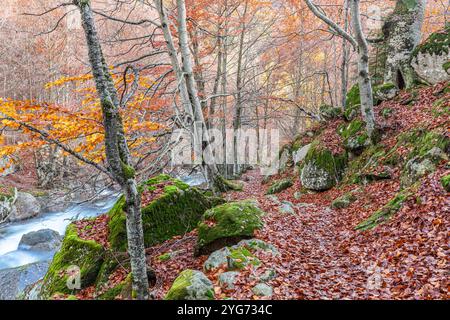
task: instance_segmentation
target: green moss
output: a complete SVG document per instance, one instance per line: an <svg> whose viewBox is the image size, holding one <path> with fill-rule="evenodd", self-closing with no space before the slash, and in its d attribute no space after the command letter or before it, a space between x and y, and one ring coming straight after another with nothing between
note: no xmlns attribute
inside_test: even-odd
<svg viewBox="0 0 450 320"><path fill-rule="evenodd" d="M200 252L201 253L206 246L214 245L214 242L219 242L224 241L227 245L227 238L235 241L253 236L255 230L262 228L263 224L261 218L264 213L251 201L242 201L229 203L213 208L204 213L203 220L198 227L198 238L197 247Z"/></svg>
<svg viewBox="0 0 450 320"><path fill-rule="evenodd" d="M345 185L349 184L366 183L383 177L378 177L372 174L373 170L380 164L380 159L387 155L382 145L372 145L363 151L362 154L350 162L344 176L343 184Z"/></svg>
<svg viewBox="0 0 450 320"><path fill-rule="evenodd" d="M450 114L450 105L448 99L449 98L444 97L439 99L433 103L433 107L432 112L434 117L449 116Z"/></svg>
<svg viewBox="0 0 450 320"><path fill-rule="evenodd" d="M122 169L124 176L126 180L135 178L136 173L135 169L131 166L127 165L126 164L122 162Z"/></svg>
<svg viewBox="0 0 450 320"><path fill-rule="evenodd" d="M360 85L356 84L354 85L353 85L349 91L348 91L346 99L346 109L361 105L360 95L360 91L359 86Z"/></svg>
<svg viewBox="0 0 450 320"><path fill-rule="evenodd" d="M162 262L170 260L172 257L171 253L168 252L163 254L159 256L158 255L158 260L162 261Z"/></svg>
<svg viewBox="0 0 450 320"><path fill-rule="evenodd" d="M236 248L232 248L230 249L230 253L228 257L228 264L230 269L242 269L246 267L247 265L251 265L256 267L260 265L261 261L250 252L247 248L243 247L238 247Z"/></svg>
<svg viewBox="0 0 450 320"><path fill-rule="evenodd" d="M415 57L420 53L424 54L439 55L448 54L450 46L450 26L446 26L444 30L436 32L430 35L428 39L424 42L418 46L416 48L413 52L412 56Z"/></svg>
<svg viewBox="0 0 450 320"><path fill-rule="evenodd" d="M131 292L132 282L132 274L130 273L123 281L109 289L99 295L98 295L97 299L102 300L112 300L116 299L119 295L123 298L126 299L131 299L131 295L126 292Z"/></svg>
<svg viewBox="0 0 450 320"><path fill-rule="evenodd" d="M359 113L360 107L359 103L355 105L347 106L343 114L344 118L348 121L351 121L357 117Z"/></svg>
<svg viewBox="0 0 450 320"><path fill-rule="evenodd" d="M415 147L409 155L407 159L411 159L415 157L423 157L432 149L436 147L444 151L448 150L450 143L450 139L444 135L432 131L424 132L421 130L417 131L413 131L412 136L413 140L411 141Z"/></svg>
<svg viewBox="0 0 450 320"><path fill-rule="evenodd" d="M450 192L450 175L447 175L441 178L441 183L444 189L448 192Z"/></svg>
<svg viewBox="0 0 450 320"><path fill-rule="evenodd" d="M67 272L70 266L77 266L80 268L81 284L81 288L85 288L94 283L103 261L104 250L101 245L94 241L88 241L80 239L75 225L71 224L68 228L60 250L55 256L43 281L43 285L41 290L41 294L44 299L51 297L53 294L58 292L70 295L73 291L67 288L67 284L68 276Z"/></svg>
<svg viewBox="0 0 450 320"><path fill-rule="evenodd" d="M167 300L181 300L187 296L188 294L188 288L191 284L191 280L194 274L193 270L186 270L182 272L181 272L172 285L170 289L167 293L164 299Z"/></svg>
<svg viewBox="0 0 450 320"><path fill-rule="evenodd" d="M442 66L444 70L448 73L450 73L450 61L447 61L447 62L442 65L444 66Z"/></svg>
<svg viewBox="0 0 450 320"><path fill-rule="evenodd" d="M334 209L339 209L346 208L352 203L357 200L356 196L351 192L350 192L336 199L332 202L331 207Z"/></svg>
<svg viewBox="0 0 450 320"><path fill-rule="evenodd" d="M164 193L150 203L142 209L142 216L144 231L144 240L147 248L167 240L174 236L183 234L190 231L195 228L203 213L215 203L217 199L211 201L195 188L191 188L186 184L167 175L160 175L143 183L140 188L142 190L147 188L151 191L155 190L155 185L165 182L169 184L164 186ZM125 201L122 196L109 213L110 217L109 227L111 232L109 237L112 248L119 251L125 251L127 247L126 228L126 216L124 211Z"/></svg>
<svg viewBox="0 0 450 320"><path fill-rule="evenodd" d="M346 153L335 155L321 144L320 141L316 140L312 144L305 158L301 172L301 180L303 186L309 189L320 191L329 189L336 185L336 184L341 178L346 166L348 159Z"/></svg>
<svg viewBox="0 0 450 320"><path fill-rule="evenodd" d="M319 109L320 114L324 119L329 120L338 118L342 116L342 110L339 108L335 108L334 106L328 105L321 105Z"/></svg>
<svg viewBox="0 0 450 320"><path fill-rule="evenodd" d="M382 208L374 213L373 215L356 226L354 229L362 231L369 230L374 228L378 225L388 220L400 210L404 202L410 197L414 194L413 190L418 187L416 185L414 188L410 188L399 193Z"/></svg>
<svg viewBox="0 0 450 320"><path fill-rule="evenodd" d="M280 181L278 181L272 184L270 188L268 190L266 194L270 195L273 194L279 193L289 188L293 185L293 183L292 179L288 178Z"/></svg>
<svg viewBox="0 0 450 320"><path fill-rule="evenodd" d="M235 182L224 178L221 176L218 177L219 181L219 183L222 187L220 188L225 190L222 191L231 191L229 190L236 191L242 191L243 189L243 184L239 182Z"/></svg>
<svg viewBox="0 0 450 320"><path fill-rule="evenodd" d="M183 270L175 280L165 297L164 300L185 300L191 298L192 300L191 293L188 291L193 284L193 279L195 275L196 271L187 269L189 270ZM209 289L205 294L205 298L210 300L214 300L214 293L212 289Z"/></svg>
<svg viewBox="0 0 450 320"><path fill-rule="evenodd" d="M382 117L386 119L387 119L392 115L393 111L393 109L389 108L383 108L383 110L381 112Z"/></svg>

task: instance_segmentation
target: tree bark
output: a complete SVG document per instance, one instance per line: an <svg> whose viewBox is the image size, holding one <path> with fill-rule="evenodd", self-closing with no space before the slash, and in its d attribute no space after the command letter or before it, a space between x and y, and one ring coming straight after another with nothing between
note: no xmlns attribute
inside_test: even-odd
<svg viewBox="0 0 450 320"><path fill-rule="evenodd" d="M118 95L104 57L96 29L90 0L74 0L81 13L82 25L85 33L90 63L96 86L97 93L100 98L105 134L105 145L108 168L115 180L121 187L126 199L126 218L128 246L133 277L133 286L137 299L149 299L149 290L142 221L140 205L140 196L137 190L137 184L130 154L124 132L122 120L119 114L119 104Z"/></svg>
<svg viewBox="0 0 450 320"><path fill-rule="evenodd" d="M361 111L366 123L366 130L368 135L372 140L374 139L375 125L375 117L373 107L373 97L371 80L369 70L369 55L368 44L362 29L360 11L360 0L350 0L352 16L352 23L358 48L358 78L360 91L361 105Z"/></svg>

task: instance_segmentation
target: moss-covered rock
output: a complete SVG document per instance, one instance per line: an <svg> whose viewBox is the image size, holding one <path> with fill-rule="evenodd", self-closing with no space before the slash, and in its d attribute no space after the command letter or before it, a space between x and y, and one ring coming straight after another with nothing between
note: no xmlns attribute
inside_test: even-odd
<svg viewBox="0 0 450 320"><path fill-rule="evenodd" d="M323 119L328 120L336 119L342 116L342 110L333 106L329 105L322 105L321 107L320 105L319 111L320 115Z"/></svg>
<svg viewBox="0 0 450 320"><path fill-rule="evenodd" d="M329 150L328 150L317 141L312 144L304 161L304 164L300 176L303 187L311 190L320 191L327 190L335 186L340 179L347 162L347 158L346 154L339 155L335 155Z"/></svg>
<svg viewBox="0 0 450 320"><path fill-rule="evenodd" d="M242 182L229 180L222 177L221 180L223 184L226 188L227 190L236 191L242 191L243 189L244 184Z"/></svg>
<svg viewBox="0 0 450 320"><path fill-rule="evenodd" d="M450 75L448 72L448 62L450 59L450 26L447 26L445 29L431 34L428 39L418 46L414 51L411 58L411 64L414 69L421 78L426 80L429 83L433 84L450 79Z"/></svg>
<svg viewBox="0 0 450 320"><path fill-rule="evenodd" d="M351 192L349 192L338 198L333 201L331 205L331 208L336 209L340 209L349 207L351 203L355 202L357 199L357 197Z"/></svg>
<svg viewBox="0 0 450 320"><path fill-rule="evenodd" d="M360 153L363 149L370 145L370 140L368 135L365 130L365 125L363 121L356 119L349 123L350 124L345 124L338 128L338 133L340 134L344 141L343 143L346 150L356 153Z"/></svg>
<svg viewBox="0 0 450 320"><path fill-rule="evenodd" d="M358 115L360 111L360 104L358 104L354 105L346 106L346 108L343 114L344 119L348 121L351 121L355 119Z"/></svg>
<svg viewBox="0 0 450 320"><path fill-rule="evenodd" d="M381 101L385 101L393 99L398 93L399 91L394 83L389 82L376 86L374 86L373 90L374 102L376 102L376 104L380 103Z"/></svg>
<svg viewBox="0 0 450 320"><path fill-rule="evenodd" d="M275 194L279 193L289 188L293 185L293 183L292 179L288 178L273 183L268 190L266 194L268 195Z"/></svg>
<svg viewBox="0 0 450 320"><path fill-rule="evenodd" d="M83 240L78 237L78 231L75 225L71 224L68 228L60 250L54 257L47 273L43 280L43 284L41 290L41 298L46 299L51 297L56 293L71 294L74 290L68 288L67 282L73 275L69 274L73 266L79 267L80 272L81 288L85 288L95 283L99 271L103 262L104 248L97 242L90 240Z"/></svg>
<svg viewBox="0 0 450 320"><path fill-rule="evenodd" d="M243 239L251 238L256 230L262 228L263 224L262 219L264 212L257 207L253 201L242 201L229 203L213 208L204 213L203 220L198 227L198 238L196 252L197 255L207 254L228 245L233 245Z"/></svg>
<svg viewBox="0 0 450 320"><path fill-rule="evenodd" d="M448 192L450 192L450 175L447 175L441 178L441 183L444 189Z"/></svg>
<svg viewBox="0 0 450 320"><path fill-rule="evenodd" d="M244 268L249 265L257 267L262 263L247 247L243 246L234 246L230 248L230 253L227 260L229 270L239 270Z"/></svg>
<svg viewBox="0 0 450 320"><path fill-rule="evenodd" d="M212 282L205 276L202 272L193 270L185 270L177 277L172 286L165 296L165 300L214 300L214 290Z"/></svg>
<svg viewBox="0 0 450 320"><path fill-rule="evenodd" d="M450 145L450 139L444 135L433 131L427 132L423 132L419 130L411 133L411 143L413 143L414 147L408 157L408 160L403 170L401 177L401 181L402 187L408 187L424 176L435 171L437 164L444 160L448 160L448 153Z"/></svg>
<svg viewBox="0 0 450 320"><path fill-rule="evenodd" d="M178 180L166 175L160 175L149 180L140 186L140 192L157 192L163 184L163 191L155 197L152 201L142 208L142 218L143 222L145 246L149 247L169 239L174 236L183 234L190 231L195 228L204 212L212 206L214 202L197 190ZM109 239L113 249L119 251L125 251L127 247L125 206L125 200L122 196L109 213L110 219L109 225L110 231Z"/></svg>

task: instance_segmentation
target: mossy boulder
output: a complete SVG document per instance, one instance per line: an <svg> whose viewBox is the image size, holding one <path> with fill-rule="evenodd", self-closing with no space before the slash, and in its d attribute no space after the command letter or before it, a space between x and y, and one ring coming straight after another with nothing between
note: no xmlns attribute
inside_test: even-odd
<svg viewBox="0 0 450 320"><path fill-rule="evenodd" d="M331 207L331 208L336 209L340 209L349 207L351 204L357 200L357 197L351 192L349 192L338 198L337 198L332 202Z"/></svg>
<svg viewBox="0 0 450 320"><path fill-rule="evenodd" d="M394 83L389 82L376 86L374 86L373 91L374 101L378 102L377 103L377 104L381 102L381 101L385 101L393 99L398 93L399 91Z"/></svg>
<svg viewBox="0 0 450 320"><path fill-rule="evenodd" d="M293 185L293 183L292 179L288 178L273 183L268 190L266 194L268 195L275 194L279 193L289 188Z"/></svg>
<svg viewBox="0 0 450 320"><path fill-rule="evenodd" d="M95 283L97 276L102 264L105 250L101 244L91 240L83 240L79 238L77 229L75 224L70 224L68 228L61 247L60 251L55 255L47 273L44 278L41 290L41 298L46 299L52 297L55 293L72 294L74 290L68 288L67 282L71 277L71 268L75 266L80 270L81 289L85 288Z"/></svg>
<svg viewBox="0 0 450 320"><path fill-rule="evenodd" d="M415 71L419 76L421 78L432 84L444 81L450 80L450 74L448 73L448 69L450 58L450 26L447 26L446 28L430 35L428 39L418 46L413 52L411 60L411 64Z"/></svg>
<svg viewBox="0 0 450 320"><path fill-rule="evenodd" d="M363 121L356 119L348 124L344 124L338 128L338 134L343 138L343 142L345 149L354 153L360 153L365 148L370 145L370 139L368 135L365 130L365 125Z"/></svg>
<svg viewBox="0 0 450 320"><path fill-rule="evenodd" d="M412 140L414 147L408 157L408 160L403 170L401 177L401 181L402 187L408 187L424 176L435 171L436 167L441 161L448 160L448 155L450 144L450 139L445 135L432 131L428 132L416 131L408 138Z"/></svg>
<svg viewBox="0 0 450 320"><path fill-rule="evenodd" d="M180 273L180 274L175 280L165 297L165 300L214 300L214 288L212 283L202 272L188 269Z"/></svg>
<svg viewBox="0 0 450 320"><path fill-rule="evenodd" d="M347 162L347 158L346 154L336 155L316 141L311 146L305 158L303 167L300 176L303 187L311 190L320 191L324 191L330 189L335 186L340 179Z"/></svg>
<svg viewBox="0 0 450 320"><path fill-rule="evenodd" d="M356 105L346 106L346 108L343 114L344 119L347 121L351 121L353 120L357 117L360 112L360 104L358 104Z"/></svg>
<svg viewBox="0 0 450 320"><path fill-rule="evenodd" d="M147 181L140 186L140 192L154 198L142 208L142 218L143 222L145 246L149 247L167 240L174 236L183 234L192 230L196 227L204 212L217 202L211 200L195 188L190 187L184 183L167 175L160 175ZM121 197L109 213L110 219L109 225L110 231L109 239L113 249L119 251L125 251L127 247L126 228L125 201L124 197ZM152 192L157 193L152 196Z"/></svg>
<svg viewBox="0 0 450 320"><path fill-rule="evenodd" d="M321 118L325 120L329 120L336 119L342 116L342 110L333 106L329 105L323 105L319 107L319 111Z"/></svg>
<svg viewBox="0 0 450 320"><path fill-rule="evenodd" d="M256 267L260 266L261 262L254 254L259 251L264 251L275 256L279 254L278 250L274 246L259 239L247 239L241 241L237 244L230 247L225 247L210 254L210 255L203 265L204 270L209 271L226 266L228 270L233 270L242 269L249 265Z"/></svg>
<svg viewBox="0 0 450 320"><path fill-rule="evenodd" d="M253 201L242 201L224 204L211 209L205 212L202 219L198 226L198 238L197 242L196 255L207 254L226 246L235 244L241 240L253 237L255 231L263 227L262 217L264 213Z"/></svg>

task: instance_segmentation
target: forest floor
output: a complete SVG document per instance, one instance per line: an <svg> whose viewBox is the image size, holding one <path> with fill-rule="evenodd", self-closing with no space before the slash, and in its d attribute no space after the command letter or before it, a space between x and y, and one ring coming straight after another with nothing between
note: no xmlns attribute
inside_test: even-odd
<svg viewBox="0 0 450 320"><path fill-rule="evenodd" d="M427 202L420 205L411 200L389 223L367 232L354 231L354 227L373 212L371 208L378 207L396 187L393 181L375 183L359 191L360 198L347 209L332 210L329 206L333 199L348 190L334 189L328 192L305 195L298 200L293 197L295 186L278 195L279 199L298 204L295 215L279 213L277 204L265 195L259 170L246 173L244 192L235 192L228 194L229 200L256 199L266 213L264 228L256 233L256 237L276 246L280 252L279 256L266 255L260 259L266 267L274 268L278 276L270 282L274 289L273 299L436 299L448 299L448 249L449 203L444 192L436 193L435 179L444 172L437 172L428 178L418 195L425 198ZM156 270L159 279L155 290L156 298L162 298L180 271L187 268L201 270L205 257L194 258L192 254L196 241L195 231L148 250L149 258ZM248 282L249 274L258 272L249 267L240 274L235 290L223 293L218 285L216 293L218 298L226 296L236 299L258 299L252 294L251 287L257 283ZM166 262L159 261L157 257L167 251L178 252L177 259ZM217 285L217 276L223 269L207 275Z"/></svg>
<svg viewBox="0 0 450 320"><path fill-rule="evenodd" d="M402 208L389 220L368 231L356 231L355 227L389 202L400 189L401 167L394 168L391 179L378 181L363 185L344 185L322 193L307 192L298 197L293 195L302 189L299 174L287 173L283 176L294 178L294 186L277 195L278 200L265 196L268 188L258 170L251 171L242 177L244 188L242 192L231 192L226 195L226 200L256 199L266 214L264 228L256 233L256 237L276 246L281 255L258 257L266 267L276 269L277 277L268 283L274 288L273 299L449 299L450 284L449 277L450 199L440 182L440 178L450 173L448 166L442 163L435 172L424 178L418 191L404 202ZM382 142L386 147L395 145L397 135L415 128L445 128L448 135L448 116L435 117L433 105L447 83L421 89L416 96L409 92L402 92L395 100L384 102L375 109L380 120L382 109L389 107L393 112L393 116L383 120L382 124L387 132ZM188 268L201 270L206 257L193 258L196 236L194 231L182 237L178 237L147 250L149 262L157 272L158 282L154 288L156 298L162 298L180 271ZM240 275L235 290L224 292L218 284L217 277L224 269L206 274L216 284L216 298L257 299L250 289L257 283L251 281L249 275L260 271L248 267ZM335 130L343 121L338 120L327 124L322 140L329 148L342 149L342 142ZM352 190L357 199L347 209L330 209L332 201ZM295 214L280 213L278 201L288 201L294 204ZM177 259L161 262L157 257L166 252L176 252ZM408 154L407 148L400 147L398 152ZM284 177L279 175L271 180Z"/></svg>

